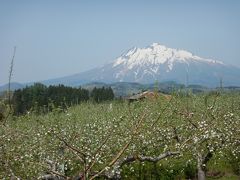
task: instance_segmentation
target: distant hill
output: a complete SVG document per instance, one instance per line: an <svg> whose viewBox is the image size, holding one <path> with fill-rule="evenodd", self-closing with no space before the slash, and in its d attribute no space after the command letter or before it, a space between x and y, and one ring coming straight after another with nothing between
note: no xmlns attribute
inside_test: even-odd
<svg viewBox="0 0 240 180"><path fill-rule="evenodd" d="M104 83L94 82L92 83L90 83L82 85L81 87L86 89L91 90L95 87L99 88L102 87L111 87L113 89L115 96L119 97L122 96L126 96L130 95L135 94L142 91L142 90L146 88L146 85L141 84L137 83L120 82L107 84L108 83Z"/></svg>
<svg viewBox="0 0 240 180"><path fill-rule="evenodd" d="M166 82L146 84L127 82L106 83L100 82L95 82L83 84L80 86L71 86L74 87L79 87L90 90L91 91L94 87L98 88L105 87L110 87L113 89L115 96L119 97L121 96L123 97L131 95L136 94L143 91L150 90L154 91L157 90L168 94L177 91L182 90L186 90L186 88L184 84L177 83L173 81L166 81ZM188 88L189 89L194 93L207 92L212 90L216 90L219 88L209 88L204 86L198 85L189 85ZM34 83L24 84L16 83L12 83L11 86L11 90L21 89L22 88L26 87L26 85L31 85ZM223 90L227 92L236 91L240 91L240 87L236 86L225 86L227 87L223 87ZM1 96L1 92L5 91L9 88L7 84L3 86L0 86L0 94ZM44 84L47 85L49 84Z"/></svg>
<svg viewBox="0 0 240 180"><path fill-rule="evenodd" d="M121 82L106 84L108 83L98 83L100 82L94 83L89 83L81 86L81 87L86 89L91 90L95 87L99 88L100 87L110 87L113 89L115 96L119 97L122 96L122 97L131 95L148 90L154 91L157 90L168 94L182 89L183 90L185 89L185 85L176 83L177 82L170 81L168 82L157 83L149 84L145 84L126 82ZM209 91L210 89L206 87L198 85L190 85L189 88L193 92L202 92Z"/></svg>
<svg viewBox="0 0 240 180"><path fill-rule="evenodd" d="M13 81L10 85L10 90L15 91L13 90L24 88L25 86L25 85L20 83L14 82ZM4 84L6 85L0 86L0 92L7 91L8 89L8 84Z"/></svg>

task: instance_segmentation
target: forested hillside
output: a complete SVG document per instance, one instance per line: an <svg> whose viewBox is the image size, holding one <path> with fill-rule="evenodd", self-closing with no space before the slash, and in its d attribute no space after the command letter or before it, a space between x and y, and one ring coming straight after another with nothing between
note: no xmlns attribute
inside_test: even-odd
<svg viewBox="0 0 240 180"><path fill-rule="evenodd" d="M63 85L54 86L50 85L51 86L46 86L40 83L36 83L32 86L26 87L22 89L15 90L12 97L12 104L13 110L15 115L23 114L28 111L32 111L45 113L50 111L55 108L59 107L65 109L70 106L78 104L82 102L85 102L89 100L96 102L100 102L114 99L114 95L112 89L103 87L101 88L95 88L91 91L85 89L79 88L68 87Z"/></svg>

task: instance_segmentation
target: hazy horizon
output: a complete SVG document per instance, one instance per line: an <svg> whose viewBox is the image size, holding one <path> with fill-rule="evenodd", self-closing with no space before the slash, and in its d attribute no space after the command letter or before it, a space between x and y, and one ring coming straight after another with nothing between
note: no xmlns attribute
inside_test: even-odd
<svg viewBox="0 0 240 180"><path fill-rule="evenodd" d="M119 2L107 1L71 1L57 0L49 1L45 0L39 1L22 0L24 1L9 0L11 1L0 1L0 86L8 82L8 73L14 46L18 46L15 59L12 82L30 82L56 78L82 72L102 65L113 60L128 49L134 46L142 48L156 42L171 48L184 49L204 58L209 58L222 61L228 64L240 67L240 1L196 1L184 0L180 2L176 0L164 1L124 1Z"/></svg>

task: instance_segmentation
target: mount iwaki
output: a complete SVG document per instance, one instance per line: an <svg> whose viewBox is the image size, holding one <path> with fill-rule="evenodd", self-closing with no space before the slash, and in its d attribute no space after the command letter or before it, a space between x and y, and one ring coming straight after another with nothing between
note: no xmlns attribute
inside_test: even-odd
<svg viewBox="0 0 240 180"><path fill-rule="evenodd" d="M61 78L44 81L45 84L62 84L74 86L86 83L97 82L111 83L116 82L134 82L148 84L156 82L174 81L178 83L187 84L185 83L191 84L202 85L212 87L218 87L221 80L224 86L240 86L240 68L230 65L224 64L223 62L211 59L199 57L187 51L178 49L169 48L154 42L152 45L144 48L139 48L135 47L130 49L113 61L101 67L77 74Z"/></svg>

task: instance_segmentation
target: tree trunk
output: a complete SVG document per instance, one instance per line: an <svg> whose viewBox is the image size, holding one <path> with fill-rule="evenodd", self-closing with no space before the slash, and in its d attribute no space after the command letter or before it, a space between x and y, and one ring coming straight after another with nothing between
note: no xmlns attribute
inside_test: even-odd
<svg viewBox="0 0 240 180"><path fill-rule="evenodd" d="M205 180L206 178L206 172L204 167L203 166L203 158L201 154L199 153L198 152L197 164L198 176L198 180Z"/></svg>
<svg viewBox="0 0 240 180"><path fill-rule="evenodd" d="M199 168L198 166L198 180L205 180L206 178L205 172L201 167Z"/></svg>

